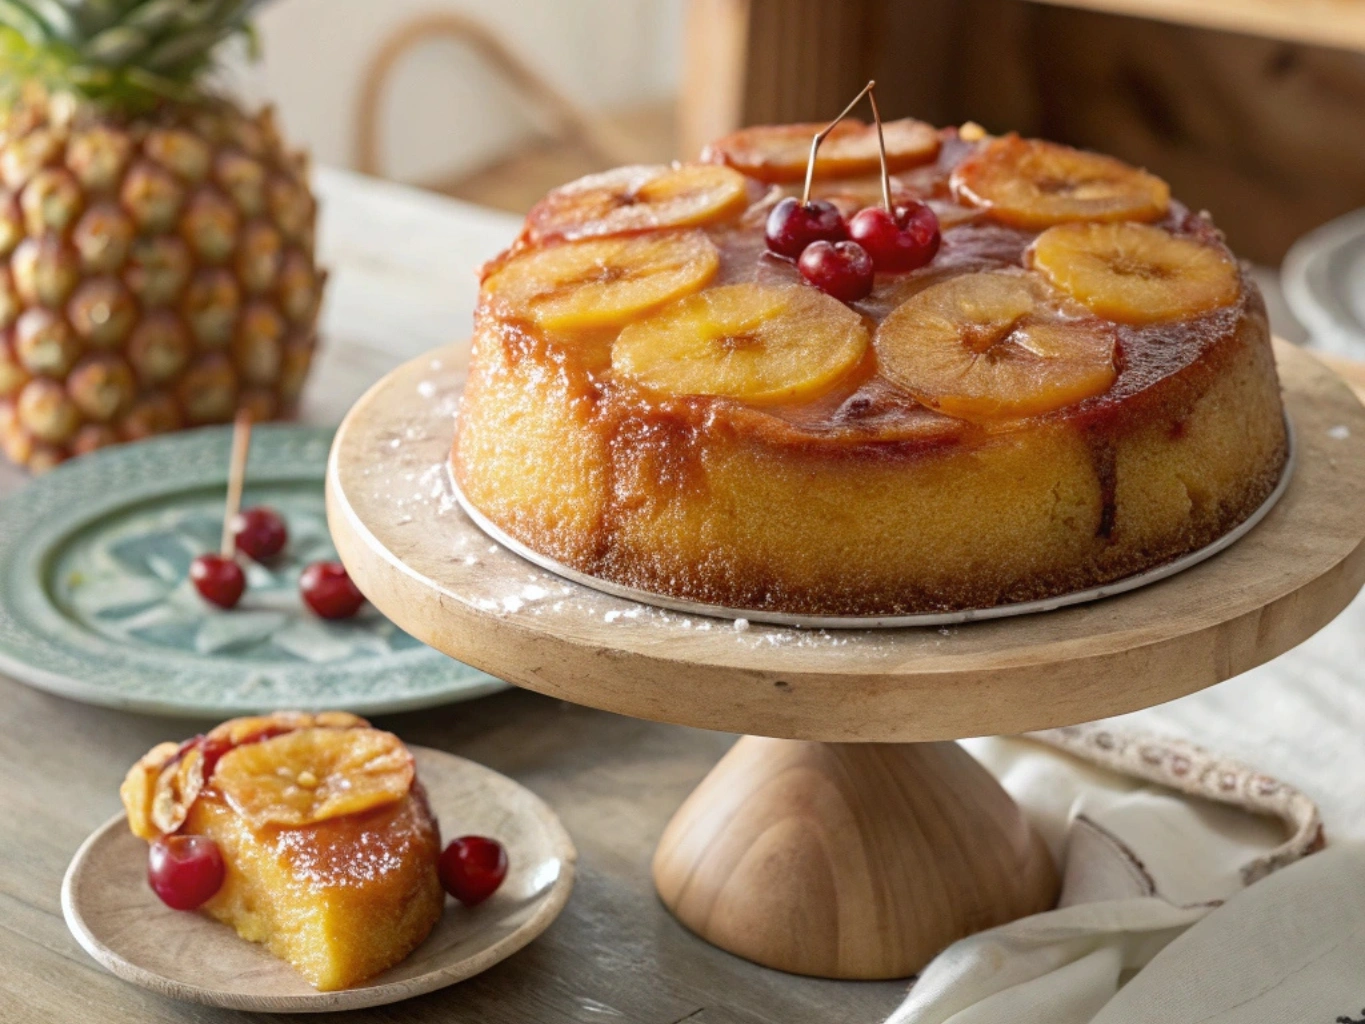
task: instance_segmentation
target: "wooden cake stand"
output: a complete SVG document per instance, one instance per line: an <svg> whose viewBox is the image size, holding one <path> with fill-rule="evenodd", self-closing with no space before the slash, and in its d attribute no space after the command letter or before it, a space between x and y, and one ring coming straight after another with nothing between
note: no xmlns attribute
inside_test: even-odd
<svg viewBox="0 0 1365 1024"><path fill-rule="evenodd" d="M663 902L691 929L716 945L763 964L799 973L840 978L891 978L913 974L952 940L1053 905L1059 881L1048 852L1001 786L951 739L1079 723L1168 701L1244 672L1299 644L1337 615L1365 583L1365 411L1341 381L1305 352L1276 345L1288 412L1297 429L1298 465L1287 491L1263 522L1230 549L1170 579L1107 600L1037 615L944 628L827 631L747 624L661 610L586 588L527 563L488 538L458 509L445 467L466 357L463 345L440 350L395 370L357 403L336 435L326 483L330 525L340 556L366 595L400 626L439 650L513 683L563 699L645 719L745 734L678 811L662 837L653 866Z"/></svg>

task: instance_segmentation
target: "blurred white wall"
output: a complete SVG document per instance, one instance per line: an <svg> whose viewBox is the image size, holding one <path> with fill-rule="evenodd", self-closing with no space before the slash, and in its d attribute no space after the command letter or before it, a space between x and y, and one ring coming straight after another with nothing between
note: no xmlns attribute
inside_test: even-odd
<svg viewBox="0 0 1365 1024"><path fill-rule="evenodd" d="M676 93L680 56L683 0L275 0L258 18L264 56L254 66L235 60L227 70L232 85L248 100L276 102L288 138L310 149L318 163L352 167L357 104L362 70L386 37L406 20L432 11L453 10L478 18L571 98L594 108L627 107L664 99ZM475 169L530 135L535 127L509 89L467 47L434 40L415 51L392 77L384 108L382 143L386 174L402 180L427 180Z"/></svg>

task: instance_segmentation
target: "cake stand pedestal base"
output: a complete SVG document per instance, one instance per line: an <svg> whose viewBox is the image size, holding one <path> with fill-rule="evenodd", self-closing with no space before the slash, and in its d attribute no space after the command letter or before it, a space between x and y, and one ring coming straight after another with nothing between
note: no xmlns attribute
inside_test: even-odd
<svg viewBox="0 0 1365 1024"><path fill-rule="evenodd" d="M721 948L764 965L799 974L846 979L897 979L916 973L947 945L972 933L1052 907L1058 894L1058 877L1045 845L995 779L956 743L872 744L819 743L748 736L740 739L680 808L663 834L653 862L654 882L665 905L693 932Z"/></svg>

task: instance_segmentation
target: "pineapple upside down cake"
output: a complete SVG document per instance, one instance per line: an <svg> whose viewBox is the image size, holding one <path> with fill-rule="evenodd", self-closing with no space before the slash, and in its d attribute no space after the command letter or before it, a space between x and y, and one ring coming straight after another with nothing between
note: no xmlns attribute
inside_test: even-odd
<svg viewBox="0 0 1365 1024"><path fill-rule="evenodd" d="M512 248L484 267L471 364L452 453L452 472L466 499L498 528L536 552L593 577L667 596L735 608L813 615L894 615L981 608L1071 593L1138 573L1206 545L1245 520L1271 494L1287 459L1287 439L1264 302L1208 217L1173 201L1163 180L1114 159L1047 142L900 120L884 124L883 160L874 125L839 121L807 167L814 125L750 127L711 144L697 163L622 168L559 187L533 208Z"/></svg>

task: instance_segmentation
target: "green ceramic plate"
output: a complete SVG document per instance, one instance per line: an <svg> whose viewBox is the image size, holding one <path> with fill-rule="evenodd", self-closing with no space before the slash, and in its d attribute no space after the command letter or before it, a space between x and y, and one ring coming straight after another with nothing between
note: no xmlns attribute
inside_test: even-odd
<svg viewBox="0 0 1365 1024"><path fill-rule="evenodd" d="M332 430L286 426L263 426L254 431L244 505L267 504L284 514L291 540L280 562L267 567L245 560L249 590L237 608L225 613L202 602L186 577L193 556L218 548L231 429L211 428L99 451L37 479L0 507L0 673L76 700L160 714L214 718L275 708L340 709L377 714L469 699L507 685L417 642L368 605L352 620L325 623L308 612L298 596L297 577L307 563L335 556L325 521L323 479Z"/></svg>

